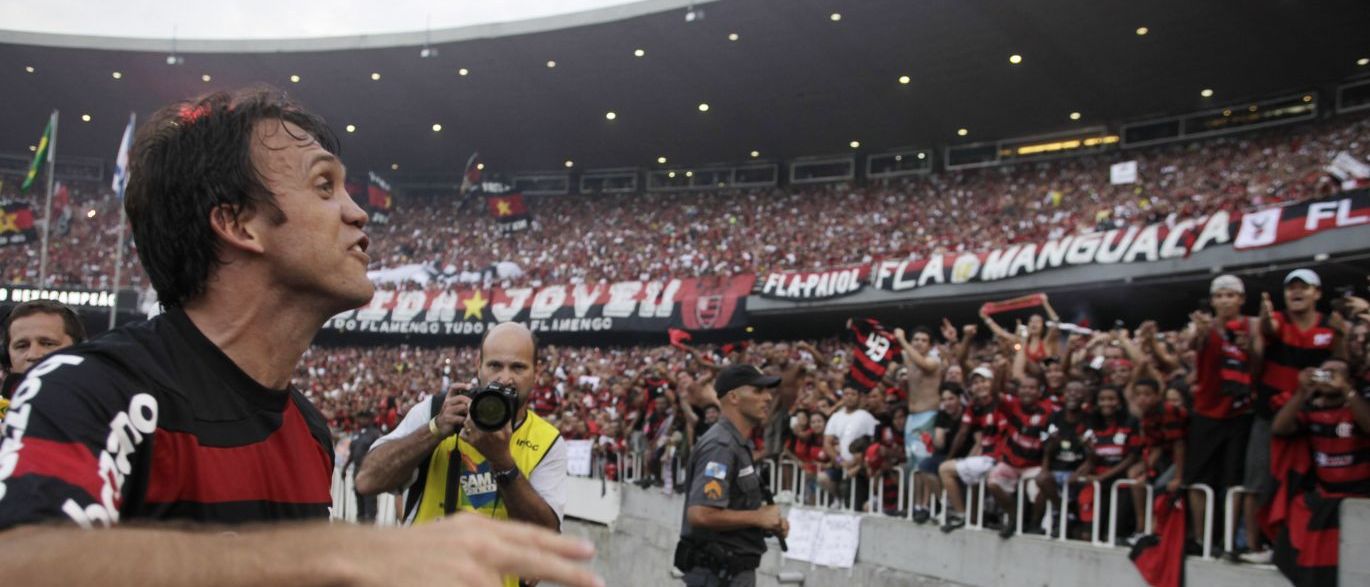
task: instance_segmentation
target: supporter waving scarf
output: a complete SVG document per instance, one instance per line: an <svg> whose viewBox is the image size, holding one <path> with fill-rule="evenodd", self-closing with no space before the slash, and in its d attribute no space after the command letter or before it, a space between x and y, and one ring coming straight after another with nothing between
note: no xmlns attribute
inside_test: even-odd
<svg viewBox="0 0 1370 587"><path fill-rule="evenodd" d="M869 391L879 384L888 369L890 363L896 360L900 352L895 337L876 320L869 318L849 319L847 324L855 346L848 374L846 378L847 384L863 392Z"/></svg>
<svg viewBox="0 0 1370 587"><path fill-rule="evenodd" d="M1165 492L1155 498L1153 509L1156 519L1156 533L1143 537L1133 546L1129 556L1139 570L1144 580L1153 587L1181 587L1184 583L1184 567L1187 513L1184 494Z"/></svg>

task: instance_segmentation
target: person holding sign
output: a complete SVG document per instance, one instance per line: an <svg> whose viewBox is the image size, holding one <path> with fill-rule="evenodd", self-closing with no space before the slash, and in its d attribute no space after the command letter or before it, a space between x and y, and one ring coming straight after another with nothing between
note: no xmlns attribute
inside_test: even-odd
<svg viewBox="0 0 1370 587"><path fill-rule="evenodd" d="M714 387L722 407L722 418L703 435L691 457L687 478L688 488L680 541L675 552L675 566L685 573L684 584L690 587L753 587L756 581L755 571L766 548L764 538L769 533L784 539L789 530L789 524L777 505L770 504L753 460L749 441L752 431L766 421L776 386L780 385L781 377L766 375L753 365L733 364L723 368L715 379Z"/></svg>

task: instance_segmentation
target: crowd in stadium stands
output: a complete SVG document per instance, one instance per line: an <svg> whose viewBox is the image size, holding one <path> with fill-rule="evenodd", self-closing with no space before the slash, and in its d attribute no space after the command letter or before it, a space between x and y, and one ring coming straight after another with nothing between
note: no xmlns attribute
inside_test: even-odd
<svg viewBox="0 0 1370 587"><path fill-rule="evenodd" d="M1318 488L1325 496L1370 496L1370 361L1370 305L1362 296L1327 302L1315 272L1291 271L1282 291L1252 292L1236 277L1224 276L1212 282L1212 312L1194 312L1183 330L1161 332L1154 321L1101 332L1059 328L1048 299L1015 315L982 314L982 323L954 325L946 320L876 327L882 349L873 349L868 334L817 341L736 343L708 349L687 346L612 348L544 347L529 407L556 425L565 439L595 441L596 475L668 486L682 484L674 465L685 462L694 440L719 418L710 378L720 365L745 361L782 377L774 418L754 437L756 457L792 459L805 476L781 466L780 490L811 504L838 505L941 524L944 531L955 531L981 508L985 527L998 528L1005 538L1022 532L1088 539L1093 519L1109 520L1110 487L1126 478L1139 482L1118 499L1120 538L1136 539L1145 527L1145 486L1159 493L1202 483L1216 491L1214 504L1191 493L1191 538L1199 540L1204 507L1221 508L1226 489L1238 486L1269 492L1271 439L1310 438ZM418 400L471 378L477 360L471 347L314 348L300 367L296 383L321 407L342 439L360 412L375 413L390 428ZM1269 540L1259 540L1255 498L1242 502L1246 562L1269 562ZM1067 528L1042 514L1065 489L1070 497ZM917 474L912 500L898 501L898 475ZM887 351L893 359L867 390L862 382ZM1246 296L1261 302L1259 316L1240 314ZM1016 514L1018 488L1030 491L1019 527ZM977 505L970 501L982 480L993 499ZM871 482L883 484L882 501L867 503ZM1098 481L1101 512L1085 496ZM620 470L636 460L635 473Z"/></svg>
<svg viewBox="0 0 1370 587"><path fill-rule="evenodd" d="M489 275L489 285L512 287L824 268L885 259L915 258L937 252L987 250L1009 243L1041 240L1133 223L1160 222L1222 210L1235 211L1328 195L1338 186L1323 169L1343 150L1363 161L1370 155L1370 117L1343 116L1322 121L1220 139L1033 163L895 179L861 186L845 184L753 190L527 198L533 221L528 231L502 237L481 201L460 202L457 197L396 197L389 223L369 226L373 270L417 263L455 274ZM97 184L71 185L67 216L51 249L49 285L99 287L111 278L118 216L115 199ZM0 248L0 268L7 283L38 281L38 248L32 245ZM1111 185L1109 164L1137 159L1139 183ZM26 199L42 210L41 188L19 197L17 177L6 180L0 199ZM129 254L124 270L134 284L147 283ZM519 275L492 269L499 265L518 265Z"/></svg>
<svg viewBox="0 0 1370 587"><path fill-rule="evenodd" d="M50 238L47 285L58 287L109 289L113 282L118 238L119 203L106 184L86 182L61 182L53 199L53 223ZM39 241L35 240L27 244L0 247L0 278L7 284L38 284L41 263ZM46 193L44 186L35 186L25 193L20 193L21 178L0 175L0 201L28 203L35 219L41 228ZM123 287L145 288L147 282L131 243L131 237L126 233L126 249L120 281Z"/></svg>

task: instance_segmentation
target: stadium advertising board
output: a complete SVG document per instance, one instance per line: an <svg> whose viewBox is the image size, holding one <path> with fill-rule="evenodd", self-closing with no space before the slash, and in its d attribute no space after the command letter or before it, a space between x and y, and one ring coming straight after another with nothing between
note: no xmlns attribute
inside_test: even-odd
<svg viewBox="0 0 1370 587"><path fill-rule="evenodd" d="M753 274L727 277L602 284L553 285L540 288L416 290L410 291L379 290L367 306L337 315L326 323L323 329L341 333L387 334L444 337L479 337L493 324L509 321L525 322L535 334L664 332L671 327L695 331L740 328L746 324L744 301L755 280Z"/></svg>
<svg viewBox="0 0 1370 587"><path fill-rule="evenodd" d="M2 286L0 290L0 304L16 304L36 300L53 300L77 309L94 309L98 308L107 309L114 306L120 299L113 291L105 291L66 289L40 288L21 286ZM128 308L129 304L120 304L121 311ZM131 301L131 293L130 298L123 301Z"/></svg>
<svg viewBox="0 0 1370 587"><path fill-rule="evenodd" d="M939 254L916 260L887 260L856 267L807 272L776 272L760 277L753 292L764 298L799 301L818 301L856 294L866 287L898 292L935 284L961 284L975 282L992 282L1064 267L1142 263L1187 257L1210 246L1231 243L1238 251L1286 243L1323 231L1370 223L1370 190L1359 190L1334 197L1290 206L1265 209L1234 218L1223 210L1210 216L1076 235L1039 243L1016 244L986 252Z"/></svg>

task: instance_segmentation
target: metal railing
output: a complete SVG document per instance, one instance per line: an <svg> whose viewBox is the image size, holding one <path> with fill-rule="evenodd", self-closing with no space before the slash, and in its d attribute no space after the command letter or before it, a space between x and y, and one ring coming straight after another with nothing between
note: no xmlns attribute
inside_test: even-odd
<svg viewBox="0 0 1370 587"><path fill-rule="evenodd" d="M1225 496L1224 527L1224 552L1231 554L1235 552L1236 516L1234 504L1237 495L1246 494L1254 494L1257 492L1249 491L1243 486L1236 486L1228 489ZM1248 535L1247 540L1249 547L1254 538Z"/></svg>

